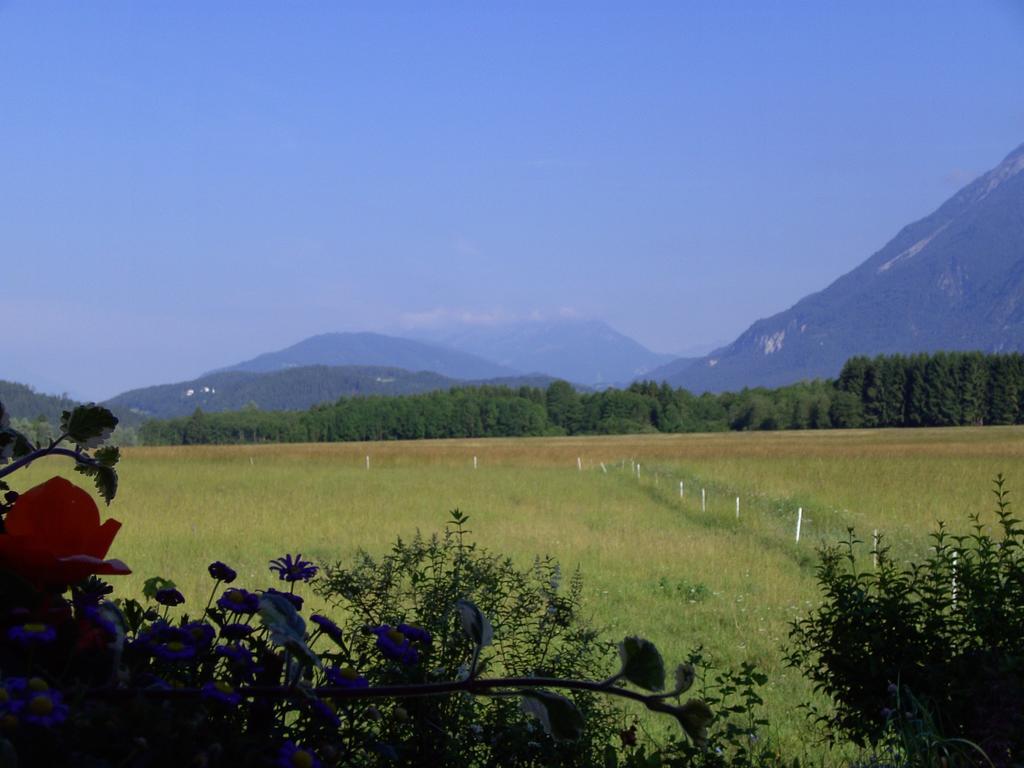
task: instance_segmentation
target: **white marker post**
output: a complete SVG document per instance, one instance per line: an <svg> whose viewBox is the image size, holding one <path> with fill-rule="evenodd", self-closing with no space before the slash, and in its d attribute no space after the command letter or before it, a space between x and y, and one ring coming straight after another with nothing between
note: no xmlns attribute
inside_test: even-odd
<svg viewBox="0 0 1024 768"><path fill-rule="evenodd" d="M679 485L679 494L680 498L684 498L684 481L680 480Z"/></svg>
<svg viewBox="0 0 1024 768"><path fill-rule="evenodd" d="M474 470L478 468L478 463L477 456L474 455L473 460L473 466Z"/></svg>
<svg viewBox="0 0 1024 768"><path fill-rule="evenodd" d="M738 520L740 517L740 498L738 495L736 498L736 519Z"/></svg>
<svg viewBox="0 0 1024 768"><path fill-rule="evenodd" d="M796 534L795 539L798 544L800 540L801 527L802 521L802 507L798 508L798 512L796 528Z"/></svg>
<svg viewBox="0 0 1024 768"><path fill-rule="evenodd" d="M581 457L577 457L577 463L578 471L582 471L582 466Z"/></svg>
<svg viewBox="0 0 1024 768"><path fill-rule="evenodd" d="M637 463L636 466L636 476L639 481L641 474L641 467L639 463Z"/></svg>
<svg viewBox="0 0 1024 768"><path fill-rule="evenodd" d="M370 470L370 456L366 454L365 460L365 464L366 470Z"/></svg>
<svg viewBox="0 0 1024 768"><path fill-rule="evenodd" d="M254 465L254 461L253 457L249 457L250 465Z"/></svg>
<svg viewBox="0 0 1024 768"><path fill-rule="evenodd" d="M706 511L706 491L703 487L701 490L701 509L702 513Z"/></svg>
<svg viewBox="0 0 1024 768"><path fill-rule="evenodd" d="M876 570L878 566L878 544L879 540L878 535L878 529L874 529L873 534L873 565Z"/></svg>
<svg viewBox="0 0 1024 768"><path fill-rule="evenodd" d="M606 474L607 474L607 469L604 463L602 461L600 464L603 473Z"/></svg>

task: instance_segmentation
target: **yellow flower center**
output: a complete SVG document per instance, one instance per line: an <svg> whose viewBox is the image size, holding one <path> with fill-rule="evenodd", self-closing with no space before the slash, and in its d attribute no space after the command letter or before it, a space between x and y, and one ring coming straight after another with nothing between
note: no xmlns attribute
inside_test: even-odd
<svg viewBox="0 0 1024 768"><path fill-rule="evenodd" d="M7 703L10 699L9 693L6 688L0 688L0 703Z"/></svg>
<svg viewBox="0 0 1024 768"><path fill-rule="evenodd" d="M32 698L28 708L31 714L38 716L45 716L50 714L53 710L54 706L50 697L44 694L40 694Z"/></svg>
<svg viewBox="0 0 1024 768"><path fill-rule="evenodd" d="M220 692L225 694L229 694L234 693L234 689L232 685L225 681L219 680L214 682L214 687Z"/></svg>
<svg viewBox="0 0 1024 768"><path fill-rule="evenodd" d="M387 637L394 642L399 644L405 641L405 635L401 632L396 629L392 629L387 632Z"/></svg>
<svg viewBox="0 0 1024 768"><path fill-rule="evenodd" d="M36 692L44 692L49 690L49 686L46 681L38 677L33 677L28 680L27 686L29 690Z"/></svg>
<svg viewBox="0 0 1024 768"><path fill-rule="evenodd" d="M45 624L37 623L29 623L22 626L24 631L32 633L42 633L46 631L47 627Z"/></svg>
<svg viewBox="0 0 1024 768"><path fill-rule="evenodd" d="M173 652L178 652L182 651L185 647L184 643L180 641L171 641L166 644L167 649Z"/></svg>
<svg viewBox="0 0 1024 768"><path fill-rule="evenodd" d="M240 591L234 591L227 594L227 596L229 601L237 604L241 604L245 601L245 597Z"/></svg>
<svg viewBox="0 0 1024 768"><path fill-rule="evenodd" d="M314 764L314 758L311 753L303 749L299 749L292 755L291 762L294 768L311 768Z"/></svg>
<svg viewBox="0 0 1024 768"><path fill-rule="evenodd" d="M345 678L350 680L354 680L358 679L359 675L357 671L351 666L346 666L339 670L340 675Z"/></svg>

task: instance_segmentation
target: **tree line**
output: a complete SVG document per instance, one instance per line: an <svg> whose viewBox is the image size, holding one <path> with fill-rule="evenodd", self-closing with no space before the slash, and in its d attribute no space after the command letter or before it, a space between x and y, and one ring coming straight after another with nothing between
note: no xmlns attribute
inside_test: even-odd
<svg viewBox="0 0 1024 768"><path fill-rule="evenodd" d="M145 422L139 429L139 439L146 444L225 444L259 442L322 442L445 438L714 431L1004 424L1024 423L1024 357L1020 354L944 353L850 358L836 380L817 380L776 388L750 388L737 392L695 394L663 383L637 382L627 388L582 394L562 380L545 387L474 386L407 396L348 397L301 412L247 410L207 414L198 409L189 417Z"/></svg>

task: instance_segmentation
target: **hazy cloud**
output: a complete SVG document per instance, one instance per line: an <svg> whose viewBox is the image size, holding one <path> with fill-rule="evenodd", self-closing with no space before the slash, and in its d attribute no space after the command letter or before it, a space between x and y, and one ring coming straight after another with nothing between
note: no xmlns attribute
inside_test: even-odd
<svg viewBox="0 0 1024 768"><path fill-rule="evenodd" d="M980 173L976 171L962 168L954 168L942 176L942 180L945 184L959 188L969 183L978 177Z"/></svg>
<svg viewBox="0 0 1024 768"><path fill-rule="evenodd" d="M400 314L397 321L399 328L407 330L426 330L448 328L455 326L494 326L524 322L542 322L555 318L580 318L584 316L575 308L564 306L551 311L536 309L522 313L510 312L500 308L486 311L448 307L436 307L426 311L404 313Z"/></svg>
<svg viewBox="0 0 1024 768"><path fill-rule="evenodd" d="M438 307L426 311L405 313L399 315L398 322L399 326L406 329L434 329L457 325L491 326L509 322L514 319L512 315L501 310L487 311L478 311L452 308Z"/></svg>

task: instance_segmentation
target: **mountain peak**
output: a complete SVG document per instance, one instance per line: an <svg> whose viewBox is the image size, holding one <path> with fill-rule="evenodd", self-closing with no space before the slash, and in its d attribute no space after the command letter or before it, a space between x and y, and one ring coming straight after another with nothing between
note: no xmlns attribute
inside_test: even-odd
<svg viewBox="0 0 1024 768"><path fill-rule="evenodd" d="M721 390L760 385L775 386L806 379L835 376L850 356L954 350L1010 351L1024 349L1024 149L1022 144L991 170L966 185L930 215L907 226L869 259L819 292L806 297L787 310L754 323L730 345L686 367L668 381L695 390Z"/></svg>
<svg viewBox="0 0 1024 768"><path fill-rule="evenodd" d="M535 319L491 325L459 325L429 332L424 338L492 360L515 369L527 372L541 372L590 386L604 386L627 382L671 360L674 356L655 353L598 319L561 315L550 319Z"/></svg>
<svg viewBox="0 0 1024 768"><path fill-rule="evenodd" d="M981 178L985 183L986 195L1008 179L1024 171L1024 143L1013 151L994 169Z"/></svg>

